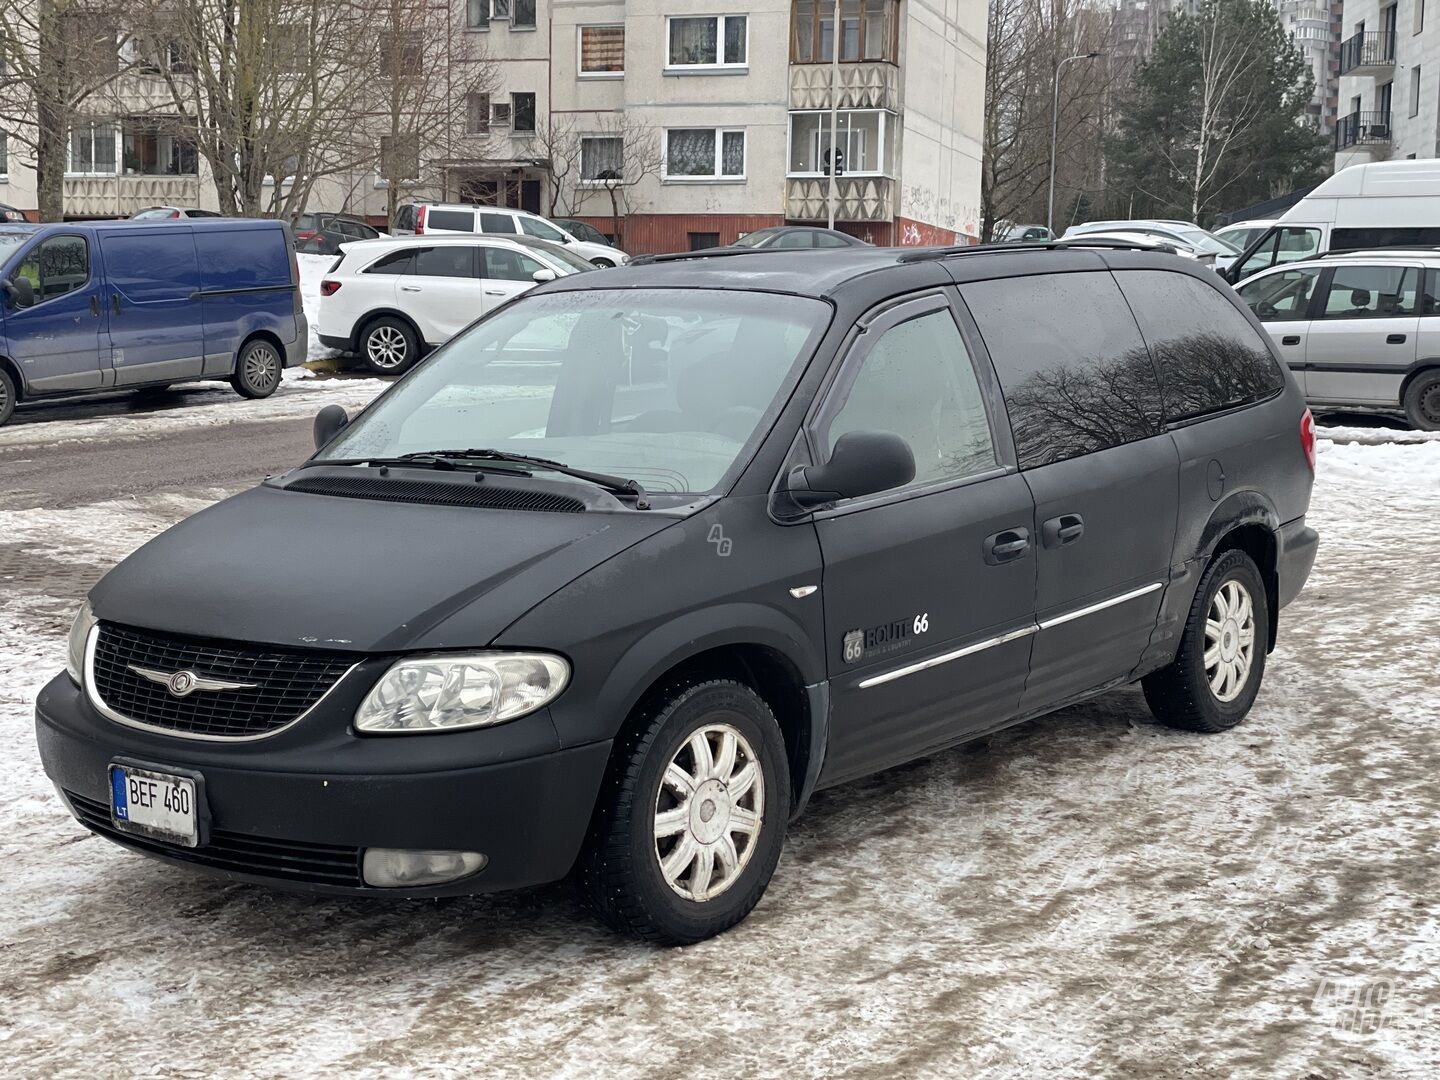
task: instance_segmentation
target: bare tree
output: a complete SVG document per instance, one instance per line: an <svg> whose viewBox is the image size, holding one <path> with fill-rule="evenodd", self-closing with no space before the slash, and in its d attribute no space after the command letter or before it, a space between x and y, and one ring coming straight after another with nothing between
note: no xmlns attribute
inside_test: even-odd
<svg viewBox="0 0 1440 1080"><path fill-rule="evenodd" d="M552 113L537 119L536 130L531 143L536 161L547 174L547 199L548 217L569 217L577 212L577 197L579 190L576 185L581 167L581 147L580 136L572 115Z"/></svg>
<svg viewBox="0 0 1440 1080"><path fill-rule="evenodd" d="M36 173L38 211L42 220L57 221L63 218L64 182L72 123L78 115L112 89L125 68L119 55L126 38L110 5L89 0L8 0L0 6L0 128L31 156Z"/></svg>
<svg viewBox="0 0 1440 1080"><path fill-rule="evenodd" d="M603 116L592 126L582 130L572 130L571 135L558 144L568 157L557 166L552 159L552 178L557 168L568 179L560 183L562 194L552 196L557 206L567 205L573 208L568 213L583 213L585 205L593 198L603 197L608 205L612 235L617 246L624 247L624 220L634 209L635 189L650 179L659 176L663 163L660 134L657 128L632 114L612 113Z"/></svg>

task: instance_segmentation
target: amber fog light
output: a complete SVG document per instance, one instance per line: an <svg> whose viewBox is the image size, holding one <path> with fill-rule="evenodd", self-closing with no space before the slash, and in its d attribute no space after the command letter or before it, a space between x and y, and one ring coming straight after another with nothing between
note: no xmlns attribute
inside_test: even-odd
<svg viewBox="0 0 1440 1080"><path fill-rule="evenodd" d="M473 874L484 868L488 861L485 855L473 852L445 850L422 850L371 848L364 852L362 872L365 884L376 887L397 887L442 884Z"/></svg>

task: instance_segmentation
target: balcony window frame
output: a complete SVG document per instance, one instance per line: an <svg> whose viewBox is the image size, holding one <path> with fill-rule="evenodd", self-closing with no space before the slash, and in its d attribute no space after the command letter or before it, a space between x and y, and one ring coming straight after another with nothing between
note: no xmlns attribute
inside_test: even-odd
<svg viewBox="0 0 1440 1080"><path fill-rule="evenodd" d="M8 144L9 132L0 128L0 183L8 182L8 163L9 149Z"/></svg>
<svg viewBox="0 0 1440 1080"><path fill-rule="evenodd" d="M859 0L860 7L857 18L856 57L840 56L840 63L898 63L899 20L899 0ZM792 0L790 19L790 64L829 64L832 58L824 52L822 44L822 24L833 14L833 2L829 0L811 0L811 43L808 58L802 54L799 38L800 6ZM877 3L887 23L886 38L879 57L867 57L867 8ZM832 47L839 41L843 46L845 17L842 9L842 25L838 35L832 27Z"/></svg>
<svg viewBox="0 0 1440 1080"><path fill-rule="evenodd" d="M128 177L198 178L200 155L197 129L192 130L193 121L187 122L187 118L173 114L168 116L160 115L139 115L121 118L118 122L120 138L120 155L117 175ZM133 147L141 136L157 139L157 162L159 158L158 140L167 136L173 141L172 153L179 153L182 166L187 146L191 171L169 172L155 172L131 171L126 163L127 143Z"/></svg>
<svg viewBox="0 0 1440 1080"><path fill-rule="evenodd" d="M625 23L606 22L581 24L577 26L576 49L576 70L578 78L590 80L623 79L625 75L625 37ZM585 48L584 38L586 30L612 30L619 29L621 38L621 68L617 71L592 71L584 68Z"/></svg>
<svg viewBox="0 0 1440 1080"><path fill-rule="evenodd" d="M838 179L842 180L848 177L893 179L893 156L890 152L890 127L892 119L898 119L898 114L891 110L878 108L836 110L839 115L879 114L878 139L881 167L877 170L858 170L852 168L848 155L844 172ZM818 115L828 124L829 109L802 109L788 111L786 138L786 177L792 179L827 178L829 174L822 169L817 171L798 171L791 168L794 150L794 124L796 116ZM891 159L887 170L886 163L887 157ZM822 132L828 136L828 126Z"/></svg>
<svg viewBox="0 0 1440 1080"><path fill-rule="evenodd" d="M665 16L664 59L663 72L669 74L743 73L748 72L751 12L708 13L698 12ZM671 61L673 25L676 20L712 19L716 24L716 42L715 61L707 63L678 64ZM743 48L744 59L738 62L724 62L726 20L737 18L745 20L745 32Z"/></svg>
<svg viewBox="0 0 1440 1080"><path fill-rule="evenodd" d="M74 117L67 132L67 148L66 177L87 177L114 178L119 176L121 164L120 123L117 118L94 118ZM90 134L91 156L91 164L94 164L95 133L98 128L110 127L113 149L113 159L111 168L107 171L76 169L74 158L74 138L77 128L82 126L88 127Z"/></svg>
<svg viewBox="0 0 1440 1080"><path fill-rule="evenodd" d="M667 183L692 184L743 183L748 180L748 132L742 127L719 125L701 125L679 125L662 129L661 162L661 181ZM669 144L672 131L711 131L714 135L714 156L712 173L707 175L671 174L669 170ZM741 171L737 174L723 174L724 144L726 134L740 134L742 141Z"/></svg>

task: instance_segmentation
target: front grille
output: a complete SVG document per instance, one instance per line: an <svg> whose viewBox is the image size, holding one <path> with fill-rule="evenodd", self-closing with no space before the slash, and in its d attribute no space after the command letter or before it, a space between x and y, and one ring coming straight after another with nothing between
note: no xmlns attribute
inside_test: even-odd
<svg viewBox="0 0 1440 1080"><path fill-rule="evenodd" d="M306 883L356 887L364 886L361 870L361 849L356 847L325 845L216 830L212 830L207 845L191 848L168 844L115 829L108 805L66 791L65 795L83 824L94 832L129 846L173 859L230 871Z"/></svg>
<svg viewBox="0 0 1440 1080"><path fill-rule="evenodd" d="M217 641L163 634L102 622L97 636L91 678L101 700L114 712L134 722L182 734L233 738L263 735L289 724L313 706L355 662L356 657L339 653ZM134 666L165 673L188 670L202 677L255 685L242 690L196 690L181 698L170 693L166 686L139 675Z"/></svg>
<svg viewBox="0 0 1440 1080"><path fill-rule="evenodd" d="M322 475L302 478L286 485L285 490L305 493L382 501L560 513L585 512L585 503L576 498L545 491L527 490L498 486L488 481L462 483L391 478L380 479L362 475Z"/></svg>

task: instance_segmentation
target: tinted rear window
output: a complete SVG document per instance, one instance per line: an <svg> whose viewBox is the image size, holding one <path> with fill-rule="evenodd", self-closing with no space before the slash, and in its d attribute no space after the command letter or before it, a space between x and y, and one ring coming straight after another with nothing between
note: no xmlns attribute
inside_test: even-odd
<svg viewBox="0 0 1440 1080"><path fill-rule="evenodd" d="M482 212L479 216L480 222L480 231L484 233L501 234L512 234L517 232L515 219L508 215Z"/></svg>
<svg viewBox="0 0 1440 1080"><path fill-rule="evenodd" d="M473 232L475 227L474 222L474 213L470 211L446 210L429 209L426 216L426 230L444 230L460 232Z"/></svg>
<svg viewBox="0 0 1440 1080"><path fill-rule="evenodd" d="M1160 371L1165 420L1175 422L1259 400L1282 388L1284 378L1262 338L1246 318L1217 289L1188 275L1163 271L1135 270L1115 274L1134 312Z"/></svg>
<svg viewBox="0 0 1440 1080"><path fill-rule="evenodd" d="M965 285L961 290L990 352L1002 386L1021 468L1037 467L1156 435L1160 424L1160 391L1154 368L1124 297L1109 272L1085 272L993 280Z"/></svg>

